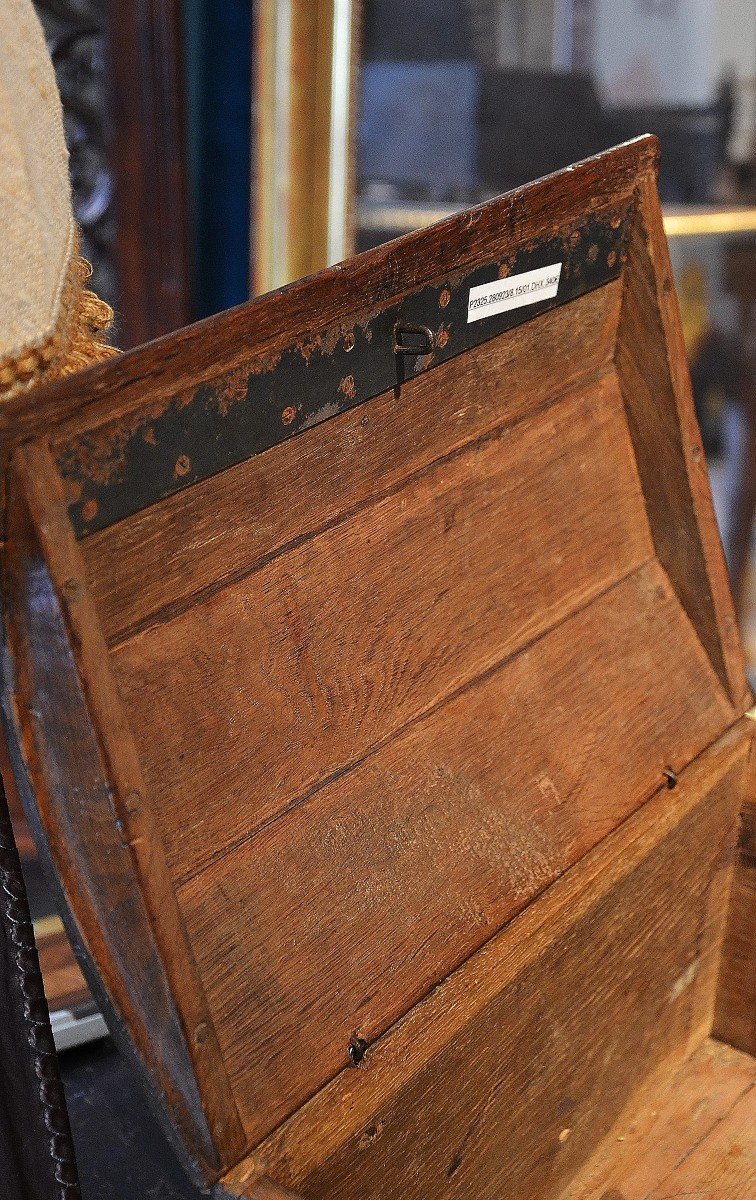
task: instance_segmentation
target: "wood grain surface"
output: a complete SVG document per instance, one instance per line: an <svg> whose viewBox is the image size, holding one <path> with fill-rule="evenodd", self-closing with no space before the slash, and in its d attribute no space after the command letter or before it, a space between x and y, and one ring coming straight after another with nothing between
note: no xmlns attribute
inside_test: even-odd
<svg viewBox="0 0 756 1200"><path fill-rule="evenodd" d="M106 22L108 108L117 115L117 135L108 139L108 162L112 165L115 189L115 248L117 260L119 346L134 346L183 326L191 319L187 151L182 14L179 0L158 3L122 0L115 20Z"/></svg>
<svg viewBox="0 0 756 1200"><path fill-rule="evenodd" d="M109 643L118 643L145 624L155 623L191 604L193 599L234 581L274 554L340 520L359 505L397 489L408 477L450 454L570 392L592 385L612 361L622 289L620 280L591 292L544 318L536 318L501 338L471 350L464 358L464 386L459 386L460 366L452 361L408 381L406 385L340 416L288 443L271 449L84 539L81 547L92 592ZM544 360L550 363L549 375L544 379Z"/></svg>
<svg viewBox="0 0 756 1200"><path fill-rule="evenodd" d="M670 365L670 347L665 335L657 292L662 292L669 307L671 296L679 324L669 270L666 287L659 284L649 252L648 222L654 219L659 202L650 196L644 209L639 210L632 228L615 353L618 380L624 397L656 551L723 684L741 712L747 705L749 695L731 602L727 588L714 590L710 581L725 576L720 543L713 518L700 435L690 399L674 389Z"/></svg>
<svg viewBox="0 0 756 1200"><path fill-rule="evenodd" d="M668 764L680 770L730 722L729 708L713 685L713 673L662 571L649 563L491 673L181 889L179 895L242 1118L253 1143L347 1062L351 1036L371 1042L518 911L655 791Z"/></svg>
<svg viewBox="0 0 756 1200"><path fill-rule="evenodd" d="M14 459L10 536L4 563L11 600L4 613L15 686L6 715L17 738L23 785L34 780L36 804L63 896L75 914L75 944L99 965L107 993L116 998L114 1017L129 1028L149 1069L151 1083L174 1123L194 1142L205 1171L210 1173L241 1144L241 1131L220 1057L214 1049L215 1035L153 821L130 731L110 672L106 648L83 579L83 570L49 452L43 443L23 447Z"/></svg>
<svg viewBox="0 0 756 1200"><path fill-rule="evenodd" d="M657 305L660 321L660 333L666 347L666 365L671 383L671 393L681 430L681 441L688 487L693 500L693 509L705 567L702 589L711 595L711 609L704 603L703 625L698 619L697 628L713 662L720 660L733 703L739 712L745 711L754 700L745 673L745 662L713 500L695 407L678 300L675 290L668 243L664 232L663 217L655 172L639 172L637 216L653 280L651 303ZM685 605L695 623L697 610L695 598L691 597ZM625 281L629 281L633 266L629 252ZM715 645L717 639L721 648L718 655ZM669 522L676 508L666 515Z"/></svg>
<svg viewBox="0 0 756 1200"><path fill-rule="evenodd" d="M712 976L716 969L733 860L735 811L751 734L739 725L689 767L677 788L660 792L443 983L368 1051L360 1069L346 1069L222 1181L228 1190L246 1196L263 1173L309 1198L406 1197L506 1196L514 1200L557 1197L623 1111L633 1093L661 1064L677 1065L707 1036L711 1020Z"/></svg>
<svg viewBox="0 0 756 1200"><path fill-rule="evenodd" d="M203 1185L222 1177L230 1194L284 1187L308 1199L557 1198L650 1076L681 1061L725 1014L742 1019L744 906L731 907L720 988L717 981L751 721L737 721L750 702L693 412L654 183L656 143L647 138L37 394L33 406L14 399L0 409L0 467L11 496L4 523L5 712L20 744L13 763L29 809L40 817L95 989L103 983L157 1101ZM375 345L390 359L368 401L340 372L387 315L431 292L435 317L461 303L470 269L506 275L519 256L562 246L583 295L472 348L452 329L450 356L397 371L389 326ZM313 354L356 408L284 395L292 378L303 391ZM630 239L600 259L619 279L599 286L576 248L597 228ZM210 432L231 442L195 484L178 442ZM98 523L84 514L84 487L112 483L127 500ZM156 421L177 435L151 476L138 477ZM243 449L217 425L242 395ZM274 405L249 382L278 372ZM749 888L740 863L732 898Z"/></svg>
<svg viewBox="0 0 756 1200"><path fill-rule="evenodd" d="M114 655L115 674L136 734L149 788L154 796L173 877L182 881L388 739L647 559L652 552L620 400L610 378L511 428L506 427L410 480L407 485L273 560L240 581L121 646Z"/></svg>
<svg viewBox="0 0 756 1200"><path fill-rule="evenodd" d="M558 185L548 178L410 235L223 314L207 319L117 358L106 370L97 367L52 387L37 389L33 406L25 396L11 398L0 411L0 463L25 438L44 435L53 427L58 441L106 422L175 399L188 389L236 370L244 371L305 336L345 322L347 329L359 317L436 279L454 275L478 262L510 256L527 241L584 224L588 214L621 212L632 202L641 176L654 176L659 144L654 137L641 137L560 174Z"/></svg>
<svg viewBox="0 0 756 1200"><path fill-rule="evenodd" d="M756 1186L756 1058L709 1039L676 1072L666 1068L656 1074L612 1130L576 1180L564 1191L563 1200L662 1200L678 1197L694 1197L703 1200L751 1200Z"/></svg>

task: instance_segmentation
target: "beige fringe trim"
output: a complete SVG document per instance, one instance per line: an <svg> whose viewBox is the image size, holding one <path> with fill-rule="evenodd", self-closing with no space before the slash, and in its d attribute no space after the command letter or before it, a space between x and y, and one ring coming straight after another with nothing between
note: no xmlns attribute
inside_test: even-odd
<svg viewBox="0 0 756 1200"><path fill-rule="evenodd" d="M119 351L103 340L113 321L113 309L85 286L91 276L92 268L76 251L71 260L61 299L59 323L54 333L37 346L29 347L21 356L0 361L0 400L24 390L71 374L115 356Z"/></svg>

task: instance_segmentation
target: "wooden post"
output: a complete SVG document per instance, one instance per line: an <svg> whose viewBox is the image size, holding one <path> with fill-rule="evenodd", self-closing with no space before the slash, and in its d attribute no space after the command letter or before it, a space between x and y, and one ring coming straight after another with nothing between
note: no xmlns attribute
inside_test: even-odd
<svg viewBox="0 0 756 1200"><path fill-rule="evenodd" d="M117 251L120 294L119 315L121 347L128 348L182 327L190 320L187 210L184 147L183 83L181 61L180 7L177 1L138 3L128 0L117 4L109 3L108 55L112 106L117 118L118 135L112 145L117 214Z"/></svg>

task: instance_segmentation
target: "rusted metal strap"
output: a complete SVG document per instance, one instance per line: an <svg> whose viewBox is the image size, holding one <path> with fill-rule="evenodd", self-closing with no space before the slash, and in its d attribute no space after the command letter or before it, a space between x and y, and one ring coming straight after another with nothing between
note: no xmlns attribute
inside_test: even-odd
<svg viewBox="0 0 756 1200"><path fill-rule="evenodd" d="M56 449L56 464L72 496L69 513L78 538L104 528L176 492L220 472L451 359L535 317L616 279L622 269L629 212L588 217L579 226L520 247L509 260L489 262L453 278L439 279L348 328L316 329L267 363L198 383L193 392L172 397L157 411L153 409L76 436ZM510 279L524 294L531 285L525 280L518 285L513 277L559 267L555 295L548 289L517 296L516 305L503 311L497 302ZM487 297L470 296L472 289L491 287ZM317 293L317 279L313 279L313 298Z"/></svg>

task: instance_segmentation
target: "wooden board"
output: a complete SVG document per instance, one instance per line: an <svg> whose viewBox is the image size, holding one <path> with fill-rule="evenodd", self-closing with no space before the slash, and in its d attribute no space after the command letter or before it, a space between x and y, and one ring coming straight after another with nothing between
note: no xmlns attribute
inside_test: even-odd
<svg viewBox="0 0 756 1200"><path fill-rule="evenodd" d="M521 648L649 558L653 552L620 399L611 379L582 390L516 425L505 424L456 455L444 455L397 490L377 497L334 525L268 561L256 571L122 645L113 657L116 679L132 721L174 877L182 883L280 813L295 806Z"/></svg>
<svg viewBox="0 0 756 1200"><path fill-rule="evenodd" d="M5 713L19 788L60 874L72 933L119 1036L136 1052L152 1094L200 1181L210 1185L263 1141L270 1186L320 1188L341 1152L332 1137L363 1137L375 1122L355 1133L338 1097L346 1067L415 1028L395 1102L408 1132L425 1087L447 1090L449 1143L426 1132L393 1148L411 1180L439 1178L450 1191L473 1186L466 1143L467 1101L493 1116L505 1096L476 1047L495 1042L497 1023L517 1018L504 1058L525 1095L533 1129L551 1110L542 1048L529 1081L514 1054L531 1030L517 1004L525 978L558 979L577 1006L565 1026L574 1047L594 999L573 961L590 962L606 1012L619 1013L637 967L637 1008L626 1030L624 1059L600 1010L579 1064L558 1060L579 1078L597 1113L559 1159L572 1167L653 1066L711 1028L728 846L742 797L738 762L751 731L726 736L750 703L688 388L653 183L656 146L646 139L523 191L37 395L33 411L14 401L0 411L0 462L7 487L4 560ZM468 321L469 290L558 262L557 295ZM460 1020L446 1058L435 1021ZM722 765L722 789L699 776L703 760ZM395 349L420 324L423 353ZM292 1161L282 1175L273 1148L285 1136ZM551 929L522 925L540 903ZM513 1179L537 1170L526 1146ZM690 891L669 890L692 862ZM485 967L492 1025L482 1022ZM453 1001L460 972L476 984ZM552 1034L531 1006L536 1037ZM661 824L635 826L649 808ZM626 852L644 886L631 885ZM658 979L647 965L658 942ZM598 1065L614 1063L611 1088ZM380 1105L368 1086L359 1104Z"/></svg>
<svg viewBox="0 0 756 1200"><path fill-rule="evenodd" d="M657 1074L643 1095L619 1121L575 1181L564 1191L563 1200L668 1200L672 1197L693 1196L708 1200L750 1200L756 1192L756 1059L721 1043L709 1039L676 1071L665 1070Z"/></svg>
<svg viewBox="0 0 756 1200"><path fill-rule="evenodd" d="M685 764L728 717L723 702L708 710L701 701L708 666L661 571L651 565L638 571L484 679L181 889L180 898L243 1121L253 1143L346 1063L351 1036L370 1042L661 785L664 766ZM660 707L642 703L652 686Z"/></svg>
<svg viewBox="0 0 756 1200"><path fill-rule="evenodd" d="M628 246L628 262L615 353L616 371L625 402L656 551L723 684L738 707L747 706L749 693L743 672L743 662L706 473L704 454L695 415L677 309L670 306L674 291L668 253L661 226L659 207L650 196L631 228Z"/></svg>
<svg viewBox="0 0 756 1200"><path fill-rule="evenodd" d="M230 1195L247 1195L261 1174L314 1199L474 1196L551 1199L570 1181L621 1113L633 1093L661 1064L679 1064L710 1030L715 975L733 860L735 807L748 753L750 732L738 727L688 769L678 788L657 795L413 1010L367 1053L361 1070L345 1070L223 1181Z"/></svg>
<svg viewBox="0 0 756 1200"><path fill-rule="evenodd" d="M105 1007L115 992L119 1001L108 1017L111 1032L130 1030L133 1041L124 1038L124 1047L133 1055L135 1046L175 1130L192 1143L204 1177L219 1169L218 1146L239 1147L241 1133L223 1070L214 1049L214 1032L163 859L150 808L142 804L143 784L129 728L112 680L104 642L83 581L82 568L49 454L40 443L22 448L15 457L11 534L4 561L6 590L4 630L14 667L14 691L4 695L4 719L15 740L10 745L23 801L46 834L40 845L52 861L75 950L81 954L96 1000Z"/></svg>
<svg viewBox="0 0 756 1200"><path fill-rule="evenodd" d="M88 577L108 641L116 645L138 629L171 616L209 592L235 581L288 547L327 528L370 499L394 491L412 475L430 466L441 453L452 454L562 395L591 383L611 366L621 299L621 282L615 281L553 312L548 322L534 320L514 329L507 338L477 346L465 357L465 375L473 389L456 387L460 367L452 363L412 380L412 386L390 392L323 425L319 437L302 437L254 457L84 539L81 546ZM544 358L552 365L547 381L543 377Z"/></svg>

